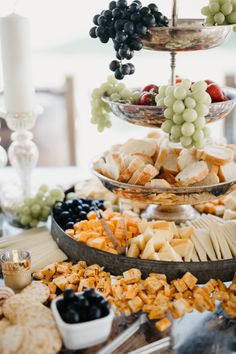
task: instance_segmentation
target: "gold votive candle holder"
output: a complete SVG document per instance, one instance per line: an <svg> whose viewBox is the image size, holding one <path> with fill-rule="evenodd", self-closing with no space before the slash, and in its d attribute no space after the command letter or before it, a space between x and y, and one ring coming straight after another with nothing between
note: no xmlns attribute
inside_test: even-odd
<svg viewBox="0 0 236 354"><path fill-rule="evenodd" d="M31 271L31 257L29 252L25 250L6 250L0 255L0 259L5 285L10 288L16 292L20 291L32 282Z"/></svg>

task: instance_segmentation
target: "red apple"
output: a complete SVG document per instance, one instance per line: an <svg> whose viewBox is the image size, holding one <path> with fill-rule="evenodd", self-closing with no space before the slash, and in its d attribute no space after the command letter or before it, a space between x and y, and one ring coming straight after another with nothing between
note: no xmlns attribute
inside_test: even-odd
<svg viewBox="0 0 236 354"><path fill-rule="evenodd" d="M145 86L142 91L143 92L150 92L158 94L159 90L158 86L154 84L150 84L150 85Z"/></svg>
<svg viewBox="0 0 236 354"><path fill-rule="evenodd" d="M138 101L138 105L152 106L155 105L155 95L151 93L145 92L143 93L142 93Z"/></svg>
<svg viewBox="0 0 236 354"><path fill-rule="evenodd" d="M224 94L220 87L217 84L213 83L209 85L206 91L206 92L211 96L212 102L221 102L227 100L227 99Z"/></svg>
<svg viewBox="0 0 236 354"><path fill-rule="evenodd" d="M209 85L215 83L214 81L210 80L205 80L205 82Z"/></svg>

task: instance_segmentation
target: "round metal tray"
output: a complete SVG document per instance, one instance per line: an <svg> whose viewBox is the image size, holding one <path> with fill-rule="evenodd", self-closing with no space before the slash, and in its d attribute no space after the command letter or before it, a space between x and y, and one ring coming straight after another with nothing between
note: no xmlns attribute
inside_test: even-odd
<svg viewBox="0 0 236 354"><path fill-rule="evenodd" d="M143 40L144 48L149 50L160 51L189 51L204 50L213 48L219 46L224 43L232 31L233 25L211 26L206 26L203 19L179 19L176 27L154 27L149 29L149 33L147 37Z"/></svg>
<svg viewBox="0 0 236 354"><path fill-rule="evenodd" d="M230 193L236 188L236 180L228 182L220 183L215 185L183 187L163 188L151 188L139 185L135 185L119 182L106 177L99 173L93 168L93 173L98 177L104 186L106 188L112 192L120 198L143 202L147 204L156 204L164 206L189 205L194 205L207 202Z"/></svg>
<svg viewBox="0 0 236 354"><path fill-rule="evenodd" d="M236 267L236 259L220 261L196 262L178 262L156 261L146 260L114 255L88 246L75 240L63 231L56 222L54 218L52 218L52 222L51 231L53 238L57 243L59 247L68 257L72 261L76 262L80 260L86 261L89 265L97 263L102 266L113 275L119 275L131 268L138 268L142 273L143 277L147 277L149 273L153 272L165 274L169 281L181 277L188 271L195 275L198 279L198 283L205 283L212 278L219 279L223 281L228 281L232 280Z"/></svg>
<svg viewBox="0 0 236 354"><path fill-rule="evenodd" d="M143 106L126 103L113 102L107 97L102 98L110 107L114 115L123 120L135 125L146 127L160 128L162 124L165 120L164 113L164 109L153 106ZM211 123L225 118L228 116L235 106L236 102L236 89L227 87L222 89L225 94L229 99L228 101L213 103L210 105L210 109L209 113L206 117L207 123Z"/></svg>

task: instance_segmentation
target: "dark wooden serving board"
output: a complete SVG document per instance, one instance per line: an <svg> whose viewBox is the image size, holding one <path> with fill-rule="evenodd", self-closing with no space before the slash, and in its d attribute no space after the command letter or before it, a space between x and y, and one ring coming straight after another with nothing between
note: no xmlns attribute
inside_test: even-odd
<svg viewBox="0 0 236 354"><path fill-rule="evenodd" d="M51 233L54 239L57 243L60 249L62 249L69 259L76 262L80 260L84 260L90 265L95 263L105 267L105 270L114 275L119 275L123 272L131 268L138 268L142 273L143 277L145 277L152 272L165 274L169 281L181 277L188 271L197 277L199 283L206 283L210 278L219 279L225 282L227 281L231 281L236 270L236 259L216 261L198 262L177 262L157 261L145 260L116 255L93 248L75 240L64 232L57 223L53 217L52 219Z"/></svg>

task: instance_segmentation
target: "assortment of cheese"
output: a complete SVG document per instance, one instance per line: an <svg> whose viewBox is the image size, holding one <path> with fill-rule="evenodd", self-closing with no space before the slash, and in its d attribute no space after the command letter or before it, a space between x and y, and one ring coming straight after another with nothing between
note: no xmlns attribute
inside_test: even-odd
<svg viewBox="0 0 236 354"><path fill-rule="evenodd" d="M142 279L140 270L136 269L131 269L116 277L111 277L109 273L104 271L103 267L96 265L87 266L85 262L82 261L76 264L72 264L72 262L66 262L51 264L35 274L35 278L39 279L47 284L51 293L50 300L56 297L66 289L70 288L79 292L86 288L93 287L100 291L114 307L118 315L122 313L128 316L132 313L146 312L150 320L156 320L156 328L161 331L166 330L171 324L170 320L165 316L170 315L174 318L179 318L194 310L201 312L215 310L215 300L222 301L222 306L229 316L236 316L236 274L229 288L227 288L221 281L212 279L203 286L197 286L197 278L187 272L182 278L168 282L164 274L151 273L146 279Z"/></svg>
<svg viewBox="0 0 236 354"><path fill-rule="evenodd" d="M129 245L128 256L137 258L161 261L168 261L187 262L192 261L194 262L201 261L229 259L236 257L236 222L224 222L219 218L211 216L203 215L201 217L192 222L188 222L186 226L178 227L172 222L160 221L147 222L143 221L139 224L139 229L143 232L136 237L129 240Z"/></svg>
<svg viewBox="0 0 236 354"><path fill-rule="evenodd" d="M232 145L206 145L203 150L191 149L183 149L177 145L169 142L168 136L157 133L150 133L146 139L130 139L122 145L116 145L112 147L110 151L105 152L99 160L94 163L94 169L101 174L110 179L134 185L141 185L153 188L168 188L172 186L178 187L214 185L223 182L230 181L236 178L236 146Z"/></svg>
<svg viewBox="0 0 236 354"><path fill-rule="evenodd" d="M50 233L46 227L41 227L39 228L31 229L20 234L10 237L7 236L0 239L0 253L8 249L25 249L29 251L31 255L31 268L33 272L39 270L50 262L59 262L67 259L67 257L58 247L57 243L53 239Z"/></svg>
<svg viewBox="0 0 236 354"><path fill-rule="evenodd" d="M103 213L103 217L108 226L122 247L128 247L127 256L130 257L157 261L196 262L201 261L229 259L236 257L236 222L225 222L220 218L204 214L193 222L188 222L184 225L178 226L173 222L163 221L151 221L149 222L145 219L141 219L134 215L128 213L122 214L108 210ZM66 230L66 233L77 241L82 242L89 246L118 255L118 253L106 233L100 221L94 212L89 212L87 220L76 223L73 229Z"/></svg>
<svg viewBox="0 0 236 354"><path fill-rule="evenodd" d="M113 244L110 240L105 231L100 220L98 220L95 212L90 212L87 216L88 220L84 220L79 222L74 225L74 229L69 229L65 231L68 235L72 237L77 241L82 242L89 246L111 253L118 254L117 250L115 249ZM126 241L138 235L139 234L139 230L138 226L141 221L142 220L132 213L126 213L123 215L119 213L108 209L102 213L103 218L115 237L120 243L122 247L126 246Z"/></svg>
<svg viewBox="0 0 236 354"><path fill-rule="evenodd" d="M217 199L215 201L197 205L194 207L201 213L207 213L223 217L223 219L227 220L231 220L236 219L236 191L234 191L225 197Z"/></svg>

